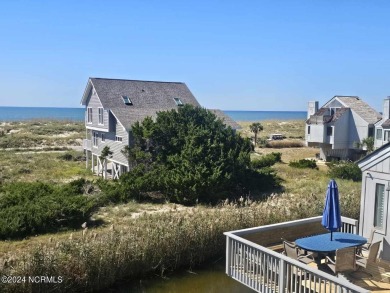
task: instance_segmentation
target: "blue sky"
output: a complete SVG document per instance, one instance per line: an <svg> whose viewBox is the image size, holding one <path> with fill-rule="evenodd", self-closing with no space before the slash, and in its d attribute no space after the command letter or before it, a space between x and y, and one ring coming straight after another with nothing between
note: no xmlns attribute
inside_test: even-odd
<svg viewBox="0 0 390 293"><path fill-rule="evenodd" d="M33 106L78 107L86 84L89 77L98 77L185 82L201 104L206 107L227 110L278 110L305 111L308 100L319 100L321 105L335 95L358 95L378 111L382 111L383 99L390 94L390 23L387 18L390 11L390 1L364 1L360 0L254 1L121 1L117 0L71 1L32 1L2 0L0 6L0 106Z"/></svg>

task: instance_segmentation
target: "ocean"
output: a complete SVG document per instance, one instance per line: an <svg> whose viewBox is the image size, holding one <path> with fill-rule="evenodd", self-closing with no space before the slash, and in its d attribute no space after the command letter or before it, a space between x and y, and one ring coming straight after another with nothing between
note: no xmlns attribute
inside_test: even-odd
<svg viewBox="0 0 390 293"><path fill-rule="evenodd" d="M0 107L0 122L18 121L25 120L53 119L57 120L61 120L84 121L84 108L61 108L39 107ZM274 120L302 120L306 119L307 111L241 111L227 110L223 112L236 121L251 121Z"/></svg>

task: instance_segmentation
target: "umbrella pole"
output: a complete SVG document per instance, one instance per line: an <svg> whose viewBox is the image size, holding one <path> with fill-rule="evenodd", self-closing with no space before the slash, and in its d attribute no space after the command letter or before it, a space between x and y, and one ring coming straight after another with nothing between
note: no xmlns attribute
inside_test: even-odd
<svg viewBox="0 0 390 293"><path fill-rule="evenodd" d="M333 239L333 232L331 230L331 242Z"/></svg>

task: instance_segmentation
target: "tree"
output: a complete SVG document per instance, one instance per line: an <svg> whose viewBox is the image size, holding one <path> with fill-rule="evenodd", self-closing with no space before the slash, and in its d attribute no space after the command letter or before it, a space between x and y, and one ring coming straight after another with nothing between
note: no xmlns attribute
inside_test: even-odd
<svg viewBox="0 0 390 293"><path fill-rule="evenodd" d="M362 140L362 146L365 146L368 153L371 153L374 149L374 137L368 137Z"/></svg>
<svg viewBox="0 0 390 293"><path fill-rule="evenodd" d="M259 122L255 122L250 125L250 130L254 133L255 137L254 136L255 147L257 144L257 136L259 132L263 130L263 126Z"/></svg>
<svg viewBox="0 0 390 293"><path fill-rule="evenodd" d="M194 203L198 200L202 202L215 202L222 198L229 197L248 187L248 178L257 173L250 169L250 154L251 146L249 140L241 137L228 127L211 112L205 109L186 105L176 110L158 113L155 122L148 120L135 124L132 130L135 144L128 153L129 160L137 167L133 170L137 173L137 190L150 191L159 191L170 200L183 203ZM140 164L138 151L149 153L149 162ZM126 176L122 176L124 185L131 187L126 180L135 180L131 173ZM246 176L250 170L250 176Z"/></svg>
<svg viewBox="0 0 390 293"><path fill-rule="evenodd" d="M102 162L103 168L103 177L106 178L107 164L107 157L112 157L113 152L112 152L108 146L106 146L102 149L101 154L99 157Z"/></svg>

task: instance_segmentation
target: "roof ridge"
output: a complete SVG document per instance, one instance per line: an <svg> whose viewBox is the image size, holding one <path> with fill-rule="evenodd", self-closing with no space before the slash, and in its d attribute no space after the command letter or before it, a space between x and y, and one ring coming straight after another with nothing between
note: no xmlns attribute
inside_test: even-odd
<svg viewBox="0 0 390 293"><path fill-rule="evenodd" d="M109 80L129 81L142 82L146 82L163 83L169 83L186 84L183 82L165 81L161 81L143 80L127 79L113 78L109 78L93 77L89 77L89 79Z"/></svg>

